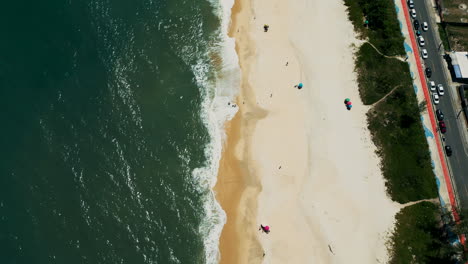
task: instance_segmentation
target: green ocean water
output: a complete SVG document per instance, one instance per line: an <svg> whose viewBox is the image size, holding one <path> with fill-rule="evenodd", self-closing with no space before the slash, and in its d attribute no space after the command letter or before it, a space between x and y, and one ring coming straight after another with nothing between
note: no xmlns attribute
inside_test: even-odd
<svg viewBox="0 0 468 264"><path fill-rule="evenodd" d="M214 92L204 85L214 79L216 54L208 50L220 40L216 33L221 25L220 19L215 13L214 3L203 0L52 0L48 1L6 1L0 7L0 106L1 133L0 185L0 263L213 263L216 242L209 231L223 224L218 212L207 216L207 204L213 203L208 184L203 180L212 165L209 148L213 139L204 116L204 106L213 96Z"/></svg>

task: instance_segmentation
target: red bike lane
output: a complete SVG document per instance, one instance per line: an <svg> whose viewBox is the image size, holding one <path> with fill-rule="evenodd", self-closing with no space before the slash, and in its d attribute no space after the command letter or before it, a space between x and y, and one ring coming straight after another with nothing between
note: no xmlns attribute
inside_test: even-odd
<svg viewBox="0 0 468 264"><path fill-rule="evenodd" d="M440 140L437 133L437 124L434 113L433 111L428 111L429 114L432 132L436 141L439 157L442 167L452 210L455 220L458 221L459 217L458 213L456 209L457 207L452 185L452 183L446 162L444 156L444 154ZM421 59L419 55L419 50L416 41L415 35L413 31L411 26L412 24L409 15L409 11L405 0L401 0L402 5L404 14L408 29L409 34L411 41L411 45L417 66L418 71L424 94L424 96L427 102L428 108L432 110L432 103L424 73L422 68ZM461 241L464 245L464 237L462 237Z"/></svg>

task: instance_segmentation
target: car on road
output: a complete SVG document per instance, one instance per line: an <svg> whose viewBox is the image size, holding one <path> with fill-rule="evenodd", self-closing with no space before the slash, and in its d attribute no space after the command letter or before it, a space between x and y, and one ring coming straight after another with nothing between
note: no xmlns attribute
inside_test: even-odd
<svg viewBox="0 0 468 264"><path fill-rule="evenodd" d="M436 85L434 81L430 81L430 91L432 92L436 92Z"/></svg>
<svg viewBox="0 0 468 264"><path fill-rule="evenodd" d="M443 121L444 117L444 116L443 112L439 109L437 109L436 112L436 114L438 121Z"/></svg>
<svg viewBox="0 0 468 264"><path fill-rule="evenodd" d="M420 25L420 24L418 20L414 20L413 25L415 30L418 30Z"/></svg>
<svg viewBox="0 0 468 264"><path fill-rule="evenodd" d="M421 36L421 32L418 30L417 29L416 34L418 37Z"/></svg>
<svg viewBox="0 0 468 264"><path fill-rule="evenodd" d="M425 69L425 73L428 79L429 78L430 78L432 74L432 71L430 67L428 67Z"/></svg>
<svg viewBox="0 0 468 264"><path fill-rule="evenodd" d="M423 22L422 27L422 28L424 31L428 31L428 23L427 22Z"/></svg>
<svg viewBox="0 0 468 264"><path fill-rule="evenodd" d="M442 85L443 84L438 84L437 89L437 91L440 96L444 95L444 89Z"/></svg>
<svg viewBox="0 0 468 264"><path fill-rule="evenodd" d="M441 133L446 133L447 129L446 125L444 121L439 121L439 128Z"/></svg>
<svg viewBox="0 0 468 264"><path fill-rule="evenodd" d="M410 12L411 17L414 19L416 18L416 10L415 9L411 9Z"/></svg>
<svg viewBox="0 0 468 264"><path fill-rule="evenodd" d="M439 104L440 100L439 99L439 95L437 93L433 93L432 95L434 104L437 104L435 105Z"/></svg>
<svg viewBox="0 0 468 264"><path fill-rule="evenodd" d="M408 7L411 9L415 8L414 7L414 1L412 0L408 0Z"/></svg>
<svg viewBox="0 0 468 264"><path fill-rule="evenodd" d="M422 58L425 59L429 58L428 57L428 53L426 49L422 49L421 54L422 54Z"/></svg>
<svg viewBox="0 0 468 264"><path fill-rule="evenodd" d="M419 44L421 47L425 45L425 39L421 36L419 36L418 39Z"/></svg>
<svg viewBox="0 0 468 264"><path fill-rule="evenodd" d="M446 154L449 158L452 154L452 150L451 146L447 145L446 144L445 149Z"/></svg>

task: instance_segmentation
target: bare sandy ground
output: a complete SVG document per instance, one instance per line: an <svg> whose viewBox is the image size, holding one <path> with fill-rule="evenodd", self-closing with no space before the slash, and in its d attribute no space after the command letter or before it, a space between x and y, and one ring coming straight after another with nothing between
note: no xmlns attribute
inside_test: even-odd
<svg viewBox="0 0 468 264"><path fill-rule="evenodd" d="M217 196L228 217L220 242L221 263L385 263L387 259L385 241L393 227L394 217L400 206L387 197L374 146L367 131L365 114L368 110L360 101L354 72L353 43L357 43L342 0L238 0L233 10L232 34L235 38L243 76L242 87L238 102L240 109L235 119L228 126L228 139L220 166L219 180L216 188ZM265 235L257 230L259 224L270 225L272 232ZM351 111L346 111L343 100L350 97L354 105ZM263 24L270 24L269 32L263 32ZM293 86L301 82L305 87L299 90Z"/></svg>

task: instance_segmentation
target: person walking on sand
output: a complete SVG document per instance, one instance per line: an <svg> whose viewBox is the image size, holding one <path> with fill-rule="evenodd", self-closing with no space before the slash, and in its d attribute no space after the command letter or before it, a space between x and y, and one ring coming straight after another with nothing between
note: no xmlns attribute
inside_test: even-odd
<svg viewBox="0 0 468 264"><path fill-rule="evenodd" d="M271 231L270 230L269 226L265 226L261 225L260 226L259 230L263 230L261 231L267 234Z"/></svg>
<svg viewBox="0 0 468 264"><path fill-rule="evenodd" d="M268 32L269 26L270 25L266 24L264 26L264 32Z"/></svg>

